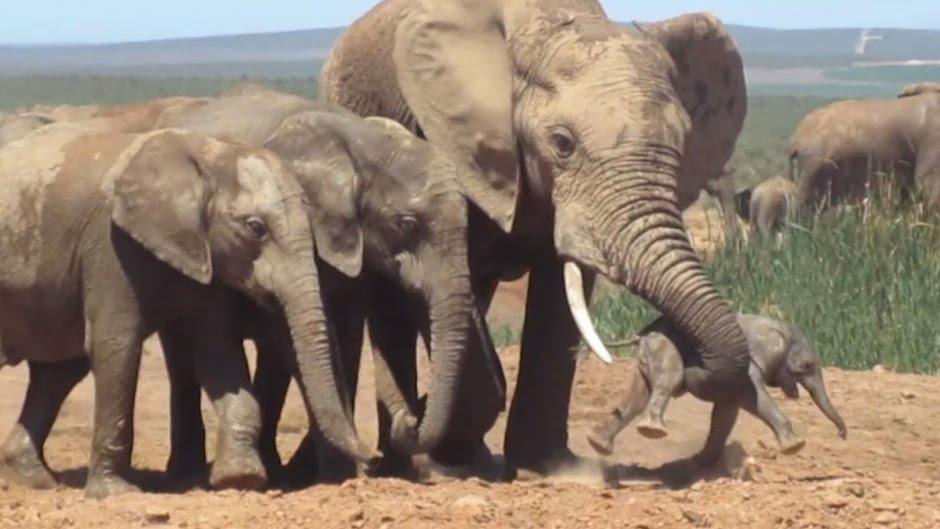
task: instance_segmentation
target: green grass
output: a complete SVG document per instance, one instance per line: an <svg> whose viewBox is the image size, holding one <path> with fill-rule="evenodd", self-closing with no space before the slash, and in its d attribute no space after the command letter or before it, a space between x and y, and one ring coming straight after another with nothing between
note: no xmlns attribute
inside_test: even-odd
<svg viewBox="0 0 940 529"><path fill-rule="evenodd" d="M706 268L720 290L740 312L760 313L796 323L805 331L825 363L851 369L868 369L879 363L900 372L940 373L940 335L937 331L937 315L940 311L940 217L920 205L904 208L888 206L876 199L866 206L841 208L796 222L779 240L752 236L749 242L728 246L718 252ZM609 340L630 337L656 316L642 300L628 294L615 294L599 301L593 309L600 332Z"/></svg>

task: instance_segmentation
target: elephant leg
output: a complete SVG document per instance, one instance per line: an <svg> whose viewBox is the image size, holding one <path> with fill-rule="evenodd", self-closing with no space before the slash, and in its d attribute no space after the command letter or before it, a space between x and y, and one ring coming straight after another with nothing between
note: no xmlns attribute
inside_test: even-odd
<svg viewBox="0 0 940 529"><path fill-rule="evenodd" d="M343 292L342 299L328 300L327 307L329 321L333 322L333 339L338 349L336 372L341 374L346 391L345 398L346 413L352 421L354 415L362 348L365 316L362 299L355 293L358 289ZM315 476L322 481L335 483L354 478L358 475L358 463L344 455L325 439L315 424L315 419L310 415L311 428L288 463L286 469L288 480L292 486L300 487L312 484Z"/></svg>
<svg viewBox="0 0 940 529"><path fill-rule="evenodd" d="M194 363L197 377L205 390L219 418L219 426L214 461L210 470L209 483L213 488L260 489L267 483L267 477L257 449L261 425L260 408L251 389L251 380L242 342L242 337L225 318L211 317L199 324L200 333L194 332Z"/></svg>
<svg viewBox="0 0 940 529"><path fill-rule="evenodd" d="M253 382L254 391L258 399L261 415L261 429L259 439L259 450L262 461L271 482L280 483L284 478L282 461L276 445L278 427L291 379L291 375L279 352L271 348L284 346L272 342L270 337L260 336L255 339L257 350L257 365ZM312 468L314 474L317 468Z"/></svg>
<svg viewBox="0 0 940 529"><path fill-rule="evenodd" d="M465 466L477 463L488 463L491 458L490 452L484 441L484 436L494 425L501 412L505 411L506 401L505 377L498 358L490 358L486 350L493 350L492 343L488 347L481 342L483 338L475 331L470 333L467 359L459 384L458 392L450 424L442 441L430 454L435 463L451 466ZM486 314L499 282L497 278L472 278L472 285L479 314ZM428 337L429 329L426 323L422 332Z"/></svg>
<svg viewBox="0 0 940 529"><path fill-rule="evenodd" d="M170 390L170 437L171 449L166 471L172 481L178 483L201 482L208 473L206 452L205 431L201 410L201 388L196 376L192 352L188 347L191 339L185 335L185 329L179 326L170 326L159 333L168 374Z"/></svg>
<svg viewBox="0 0 940 529"><path fill-rule="evenodd" d="M934 141L919 155L915 169L915 182L920 191L928 202L934 208L940 208L940 141Z"/></svg>
<svg viewBox="0 0 940 529"><path fill-rule="evenodd" d="M699 465L705 467L712 466L720 460L723 454L726 442L736 422L739 408L736 404L729 402L721 402L714 405L711 415L710 428L706 442L703 448L693 459Z"/></svg>
<svg viewBox="0 0 940 529"><path fill-rule="evenodd" d="M641 342L641 365L646 368L645 372L651 387L651 392L648 406L638 427L640 434L647 438L656 439L666 437L668 433L664 419L665 411L671 398L679 392L682 386L683 372L683 363L680 354L667 339L656 340L648 338ZM651 340L658 343L651 344Z"/></svg>
<svg viewBox="0 0 940 529"><path fill-rule="evenodd" d="M570 399L576 364L574 349L581 337L569 311L564 287L563 262L553 255L539 260L530 272L520 363L516 389L510 410L504 446L508 462L514 467L539 472L548 472L554 466L574 458L568 447L568 434L567 430ZM585 274L585 298L590 299L595 274Z"/></svg>
<svg viewBox="0 0 940 529"><path fill-rule="evenodd" d="M759 370L752 364L751 369L751 375L753 390L743 398L741 407L759 419L772 429L784 454L794 454L801 450L806 441L796 435L789 420L782 412L768 393L760 377Z"/></svg>
<svg viewBox="0 0 940 529"><path fill-rule="evenodd" d="M34 489L48 489L56 487L56 480L47 465L44 456L44 445L53 424L64 401L70 392L89 373L89 362L87 356L57 364L29 363L30 377L26 395L18 421L4 443L0 451L6 476L16 482Z"/></svg>
<svg viewBox="0 0 940 529"><path fill-rule="evenodd" d="M141 320L134 304L130 302L121 303L89 299L86 306L99 309L86 316L90 345L91 367L95 382L95 405L91 455L85 493L89 498L99 498L140 490L126 481L131 467L131 457L134 439L133 417L142 345L144 333L140 324ZM134 299L130 293L124 300Z"/></svg>
<svg viewBox="0 0 940 529"><path fill-rule="evenodd" d="M640 369L636 367L629 383L627 392L620 404L603 420L597 423L588 434L588 440L593 449L604 456L612 454L614 441L617 435L636 417L647 407L650 399L650 387Z"/></svg>
<svg viewBox="0 0 940 529"><path fill-rule="evenodd" d="M371 284L368 306L369 334L373 352L378 420L379 424L378 446L384 457L376 472L381 475L403 476L413 474L414 470L411 456L396 449L392 442L391 430L393 419L398 413L405 413L413 417L420 417L417 388L416 344L418 332L412 307L395 287L378 278Z"/></svg>

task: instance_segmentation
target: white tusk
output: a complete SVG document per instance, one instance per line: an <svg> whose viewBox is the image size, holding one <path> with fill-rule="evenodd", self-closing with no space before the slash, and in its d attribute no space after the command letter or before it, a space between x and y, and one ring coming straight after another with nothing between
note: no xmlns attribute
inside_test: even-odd
<svg viewBox="0 0 940 529"><path fill-rule="evenodd" d="M603 361L608 364L612 363L612 358L596 331L589 316L587 304L584 295L583 277L579 266L572 262L565 262L564 269L565 287L569 308L581 335L589 347Z"/></svg>

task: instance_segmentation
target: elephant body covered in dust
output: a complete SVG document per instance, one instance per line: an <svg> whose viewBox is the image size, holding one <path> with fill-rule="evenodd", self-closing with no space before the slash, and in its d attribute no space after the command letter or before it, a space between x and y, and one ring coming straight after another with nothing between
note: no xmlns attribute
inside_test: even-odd
<svg viewBox="0 0 940 529"><path fill-rule="evenodd" d="M267 147L281 158L296 174L311 205L310 214L318 255L328 270L320 266L326 309L335 324L346 386L355 395L365 319L391 302L389 295L406 299L412 313L418 314L428 324L428 345L433 361L434 378L430 384L426 415L419 425L404 402L399 385L383 367L389 360L376 356L378 400L386 421L397 415L409 441L408 453L426 451L437 444L449 424L461 372L466 361L468 336L476 322L476 334L487 343L483 354L495 356L481 317L475 317L467 260L467 204L457 185L455 169L447 157L397 123L384 118L362 118L339 107L287 95L255 86L160 119L161 126L180 127L229 140ZM264 350L278 348L277 325L253 325L260 350L256 385L263 412L262 455L270 472L281 467L274 443L277 425L290 374L278 366L278 355ZM329 473L349 474L349 465L337 464L342 457L309 435L291 463L291 480L307 481L317 458L335 468ZM201 420L197 401L188 403L189 410L174 410L174 416L185 417L176 428L190 440L173 443L182 450L200 445ZM187 462L176 467L200 468L190 462L205 458L198 453L179 458ZM310 457L315 445L320 457ZM188 392L198 391L190 381Z"/></svg>
<svg viewBox="0 0 940 529"><path fill-rule="evenodd" d="M802 121L792 138L790 148L791 176L798 184L798 200L801 205L817 206L840 202L858 202L867 196L877 174L888 174L897 180L890 182L905 192L917 187L933 206L940 205L940 92L912 90L912 95L893 99L854 100L835 103L812 112Z"/></svg>
<svg viewBox="0 0 940 529"><path fill-rule="evenodd" d="M585 309L597 272L650 301L691 338L702 361L689 384L708 388L719 401L748 383L748 359L745 338L731 310L707 278L683 228L679 209L695 200L707 179L719 175L730 157L742 125L747 105L741 58L726 29L712 15L687 15L631 31L608 19L599 3L591 0L488 0L470 6L458 0L385 0L351 26L336 45L321 74L321 96L361 115L379 115L398 121L450 155L457 165L459 182L470 202L469 253L471 280L481 312L488 307L498 283L530 273L518 385L511 406L505 444L507 462L516 468L543 472L574 457L567 447L568 410L575 363L570 351L582 335L601 356L606 355ZM505 387L492 387L493 373L473 353L461 383L459 408L442 443L430 455L441 464L467 464L487 449L481 440L505 405ZM424 323L403 318L408 309L391 302L370 321L371 342L391 363L396 379L412 383L416 335ZM383 452L409 444L405 429L391 424L391 446L381 446Z"/></svg>
<svg viewBox="0 0 940 529"><path fill-rule="evenodd" d="M761 316L741 314L738 319L748 339L751 358L750 376L756 391L745 395L737 402L717 402L712 412L711 428L705 446L696 459L703 464L712 464L721 456L728 436L734 426L739 407L756 416L774 431L783 453L791 454L801 449L806 442L794 433L789 420L778 408L763 386L780 387L789 398L798 398L797 384L802 385L825 415L835 424L842 439L847 435L846 425L827 394L819 360L802 331L796 326ZM658 320L642 331L632 343L637 345L639 365L626 397L609 415L607 419L596 424L588 436L590 444L600 453L610 455L615 438L636 416L643 415L637 429L646 437L659 438L668 435L663 416L669 400L684 393L683 377L684 359L691 357L684 339L664 321Z"/></svg>
<svg viewBox="0 0 940 529"><path fill-rule="evenodd" d="M91 457L86 494L99 497L134 489L126 481L133 441L133 408L142 341L156 330L176 337L192 355L192 365L222 418L217 455L210 478L215 486L260 487L267 479L256 449L261 422L257 403L251 393L240 328L231 312L241 294L262 305L279 309L285 314L302 388L330 388L315 399L303 394L327 437L350 452L373 458L374 452L364 447L345 415L333 367L315 262L313 237L301 186L277 156L266 150L221 142L186 130L160 129L143 134L128 134L80 124L54 124L42 128L0 150L0 174L8 203L0 220L6 250L0 258L0 335L5 363L30 362L31 377L21 417L3 447L4 466L28 485L49 486L54 482L43 458L43 444L64 398L90 367L95 376L95 415Z"/></svg>

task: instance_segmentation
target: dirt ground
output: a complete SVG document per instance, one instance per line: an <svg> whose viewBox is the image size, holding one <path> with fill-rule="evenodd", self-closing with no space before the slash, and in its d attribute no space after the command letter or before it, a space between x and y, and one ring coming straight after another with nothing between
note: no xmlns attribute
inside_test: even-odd
<svg viewBox="0 0 940 529"><path fill-rule="evenodd" d="M698 471L686 460L701 447L708 425L709 406L686 396L673 402L667 416L672 435L659 441L646 440L629 427L621 436L612 457L599 460L585 440L586 431L616 403L633 360L623 359L608 367L588 357L579 365L569 424L571 447L585 459L580 466L540 481L502 482L496 474L457 480L426 466L428 477L420 483L391 479L357 479L341 485L320 485L301 491L256 493L194 491L184 494L153 492L115 497L102 501L84 500L82 491L88 460L93 395L91 379L84 380L66 403L47 446L47 459L63 483L57 491L34 492L0 481L0 528L295 528L376 528L499 527L551 529L620 527L627 528L863 528L867 527L940 528L940 378L877 372L853 373L827 369L830 392L850 428L848 441L843 441L807 398L790 402L774 391L798 432L808 440L805 450L794 456L778 456L771 432L749 416L741 416L719 469ZM134 465L144 486L157 483L168 453L167 381L158 344L153 339L146 344L136 411ZM16 418L27 380L26 366L0 370L0 433L5 433ZM282 455L289 456L306 430L306 418L294 388L278 435ZM520 324L526 284L523 280L503 287L490 318L508 326ZM363 363L357 420L363 438L374 439L376 424L369 355ZM514 381L518 362L518 347L501 350L509 381ZM495 453L501 453L505 413L486 440ZM211 450L215 418L204 401L203 412L209 425ZM700 216L694 222L715 223Z"/></svg>

